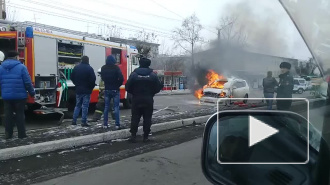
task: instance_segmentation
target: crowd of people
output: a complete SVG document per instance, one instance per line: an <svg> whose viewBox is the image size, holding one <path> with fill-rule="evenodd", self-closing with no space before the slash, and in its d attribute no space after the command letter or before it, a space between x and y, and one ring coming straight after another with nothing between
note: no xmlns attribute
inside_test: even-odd
<svg viewBox="0 0 330 185"><path fill-rule="evenodd" d="M136 142L136 135L141 116L143 117L143 129L144 133L143 141L145 142L149 141L148 135L149 136L153 111L153 104L154 102L153 97L163 88L157 76L149 66L151 65L151 60L146 58L140 58L140 67L134 70L131 74L125 85L125 89L132 96L132 107L131 111L132 115L131 122L131 126L130 130L131 134L129 141ZM116 57L109 55L106 60L106 64L98 71L101 77L100 83L99 103L96 105L97 109L93 116L94 121L100 120L102 113L104 118L103 123L103 127L108 130L109 126L108 121L110 110L113 119L115 120L115 127L117 131L123 128L120 123L120 113L119 109L120 99L120 88L123 84L124 80L123 74L117 64ZM82 62L73 69L72 80L76 88L76 105L73 116L72 125L77 125L77 118L82 110L82 121L81 126L88 127L87 119L90 97L95 85L96 77L93 69L89 64L89 58L85 55L82 59Z"/></svg>
<svg viewBox="0 0 330 185"><path fill-rule="evenodd" d="M29 74L26 66L19 61L19 53L15 51L7 52L6 61L4 53L0 51L0 74L1 94L4 104L5 139L9 139L13 137L13 129L16 124L18 132L18 138L22 139L27 137L25 126L25 105L29 94L33 99L36 94ZM125 86L126 90L132 99L132 112L131 126L130 130L131 134L129 141L136 142L136 135L141 117L143 117L143 129L144 133L143 141L148 143L153 111L154 96L163 88L157 76L149 66L151 65L151 60L143 57L140 60L140 66L132 72ZM115 127L117 131L123 128L120 123L120 113L119 109L120 99L120 88L123 84L124 80L123 74L117 64L116 58L110 54L106 59L105 64L98 72L101 78L99 84L99 100L96 106L96 110L93 116L93 121L97 121L104 117L103 126L104 130L109 128L108 117L110 111L112 117L115 121ZM72 82L75 86L76 98L76 102L71 125L77 125L77 119L82 112L81 126L86 127L90 126L87 120L91 95L96 85L96 76L94 70L89 64L89 56L83 56L80 63L74 67L71 77Z"/></svg>

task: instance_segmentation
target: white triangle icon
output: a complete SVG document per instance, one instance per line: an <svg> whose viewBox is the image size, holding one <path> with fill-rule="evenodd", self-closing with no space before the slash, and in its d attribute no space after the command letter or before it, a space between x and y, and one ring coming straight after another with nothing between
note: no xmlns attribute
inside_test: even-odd
<svg viewBox="0 0 330 185"><path fill-rule="evenodd" d="M279 132L278 130L272 127L257 119L252 116L249 116L249 147L250 147L263 140Z"/></svg>

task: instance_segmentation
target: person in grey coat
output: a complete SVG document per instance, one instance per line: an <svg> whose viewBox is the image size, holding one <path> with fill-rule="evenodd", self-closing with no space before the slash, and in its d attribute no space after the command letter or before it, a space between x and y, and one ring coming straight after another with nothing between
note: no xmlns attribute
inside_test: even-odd
<svg viewBox="0 0 330 185"><path fill-rule="evenodd" d="M267 77L263 79L264 96L266 98L274 98L275 87L278 86L278 82L276 80L272 75L272 72L270 71L267 72ZM273 100L266 100L267 104L267 108L268 110L272 110L272 108Z"/></svg>

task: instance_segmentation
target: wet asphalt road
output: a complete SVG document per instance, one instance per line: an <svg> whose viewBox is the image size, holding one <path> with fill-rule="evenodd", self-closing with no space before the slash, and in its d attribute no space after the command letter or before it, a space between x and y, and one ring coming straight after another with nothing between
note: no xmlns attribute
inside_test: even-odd
<svg viewBox="0 0 330 185"><path fill-rule="evenodd" d="M39 185L87 185L93 184L102 185L114 184L123 185L129 184L134 185L169 185L167 184L176 185L188 184L191 185L206 185L210 184L204 176L201 169L200 160L202 139L200 138L194 140L164 149L159 150L139 155L99 167L80 172L41 183Z"/></svg>
<svg viewBox="0 0 330 185"><path fill-rule="evenodd" d="M96 184L105 185L110 183L119 184L143 184L147 185L158 184L201 184L205 185L210 184L202 174L200 163L202 138L198 138L178 145L155 151L138 155L127 159L95 168L57 178L40 183L40 184L51 185L66 185L77 184L81 185ZM325 109L330 108L329 106L310 110L310 121L318 130L322 129L323 120L322 115ZM177 134L181 134L180 130ZM192 128L195 129L200 127Z"/></svg>
<svg viewBox="0 0 330 185"><path fill-rule="evenodd" d="M189 180L190 184L204 184L203 177L200 167L200 163L201 139L204 127L203 125L194 125L157 133L150 138L154 140L146 144L141 142L142 138L138 138L139 143L131 144L124 140L119 140L87 146L75 148L27 157L5 161L0 161L0 184L21 184L19 185L38 183L81 171L91 169L95 167L101 167L99 172L86 172L92 176L79 176L79 183L73 179L66 184L72 185L84 183L83 184L113 184L142 184L146 178L145 184L160 184L155 182L155 180L160 179L166 184L187 184L183 181ZM115 168L111 167L103 170L101 166L106 164L115 165ZM185 143L192 140L196 140L187 145ZM167 148L172 146L177 146L173 148ZM132 180L137 177L137 181ZM122 162L115 163L117 160ZM147 153L154 151L154 153ZM135 156L135 158L129 158Z"/></svg>

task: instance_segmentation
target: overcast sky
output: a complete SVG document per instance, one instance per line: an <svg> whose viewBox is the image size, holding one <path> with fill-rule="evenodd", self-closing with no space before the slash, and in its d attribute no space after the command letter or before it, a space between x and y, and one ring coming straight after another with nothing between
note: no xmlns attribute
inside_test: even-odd
<svg viewBox="0 0 330 185"><path fill-rule="evenodd" d="M88 31L92 33L105 34L106 25L121 28L121 37L127 38L131 37L135 37L138 31L144 29L148 32L155 32L158 36L157 42L163 46L160 49L161 53L166 48L171 50L173 43L170 38L174 28L179 27L184 18L196 13L204 28L201 35L207 40L217 39L216 28L219 24L221 17L234 15L239 17L239 23L245 26L247 33L250 50L267 54L303 59L307 59L310 55L298 33L280 5L277 0L122 0L118 1L110 0L57 0L56 2L51 0L7 0L7 8L12 17L14 11L15 20L20 21L31 21L81 31ZM206 43L202 46L206 49Z"/></svg>

